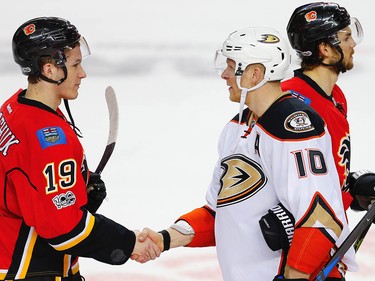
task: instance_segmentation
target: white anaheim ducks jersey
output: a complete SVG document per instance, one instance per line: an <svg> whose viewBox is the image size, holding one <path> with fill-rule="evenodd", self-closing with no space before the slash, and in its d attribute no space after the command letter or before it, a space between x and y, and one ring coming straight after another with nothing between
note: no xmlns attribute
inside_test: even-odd
<svg viewBox="0 0 375 281"><path fill-rule="evenodd" d="M349 233L341 197L340 184L332 154L331 139L324 122L313 109L290 95L285 95L277 100L259 120L251 120L251 113L249 109L244 110L242 119L239 126L238 115L224 128L219 141L219 157L206 198L210 207L216 212L215 223L215 235L218 258L225 281L271 280L279 273L284 261L282 252L269 249L262 235L258 221L271 208L281 202L294 216L296 229L306 227L320 228L326 239L339 245ZM352 270L356 269L353 252L347 254L342 264ZM246 125L250 122L251 126Z"/></svg>

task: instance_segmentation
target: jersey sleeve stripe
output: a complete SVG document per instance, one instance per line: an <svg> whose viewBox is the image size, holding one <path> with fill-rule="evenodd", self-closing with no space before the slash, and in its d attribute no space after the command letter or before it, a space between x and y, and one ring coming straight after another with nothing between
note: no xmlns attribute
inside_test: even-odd
<svg viewBox="0 0 375 281"><path fill-rule="evenodd" d="M36 241L38 235L37 234L34 228L35 227L31 227L29 233L26 245L25 244L24 250L18 272L17 273L15 279L24 279L26 276L30 264L31 258Z"/></svg>
<svg viewBox="0 0 375 281"><path fill-rule="evenodd" d="M49 244L52 246L57 250L59 251L63 251L73 247L80 243L83 240L90 234L93 228L95 221L95 217L89 213L88 214L86 218L85 225L84 229L79 233L79 234L72 238L62 243L58 244Z"/></svg>

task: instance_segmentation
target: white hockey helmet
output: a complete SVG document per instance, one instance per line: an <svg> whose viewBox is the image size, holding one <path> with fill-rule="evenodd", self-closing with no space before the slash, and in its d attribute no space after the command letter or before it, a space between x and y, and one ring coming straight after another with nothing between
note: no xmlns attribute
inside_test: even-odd
<svg viewBox="0 0 375 281"><path fill-rule="evenodd" d="M230 34L223 44L222 50L218 51L215 60L215 68L219 69L223 67L224 62L226 66L226 58L232 59L236 64L236 76L241 76L248 65L258 63L263 64L265 68L265 81L273 81L282 80L285 76L291 61L291 58L287 41L275 30L267 27L248 27L236 31Z"/></svg>

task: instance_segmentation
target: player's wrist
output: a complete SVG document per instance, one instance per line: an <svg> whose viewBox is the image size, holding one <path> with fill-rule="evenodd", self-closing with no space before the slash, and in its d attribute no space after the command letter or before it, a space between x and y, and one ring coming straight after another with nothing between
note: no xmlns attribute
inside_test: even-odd
<svg viewBox="0 0 375 281"><path fill-rule="evenodd" d="M163 238L163 252L166 251L168 251L170 248L171 242L171 238L169 232L167 230L163 230L158 232L161 234L162 234Z"/></svg>

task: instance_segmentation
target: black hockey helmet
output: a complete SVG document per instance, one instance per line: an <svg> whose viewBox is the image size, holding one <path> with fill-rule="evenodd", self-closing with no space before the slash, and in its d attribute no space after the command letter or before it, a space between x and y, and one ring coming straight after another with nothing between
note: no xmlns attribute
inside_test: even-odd
<svg viewBox="0 0 375 281"><path fill-rule="evenodd" d="M337 38L337 32L350 25L351 21L350 15L344 7L340 7L337 3L317 2L315 3L305 4L295 9L291 17L287 26L287 32L290 43L293 49L294 49L304 56L311 56L313 53L317 43L325 40L335 46L341 42Z"/></svg>
<svg viewBox="0 0 375 281"><path fill-rule="evenodd" d="M41 17L32 19L22 24L14 34L12 43L13 55L15 62L20 65L23 74L41 76L40 71L39 59L44 56L51 57L55 60L57 66L65 67L65 63L66 59L64 53L64 49L69 47L80 41L81 36L75 26L68 21L64 19L56 17Z"/></svg>

